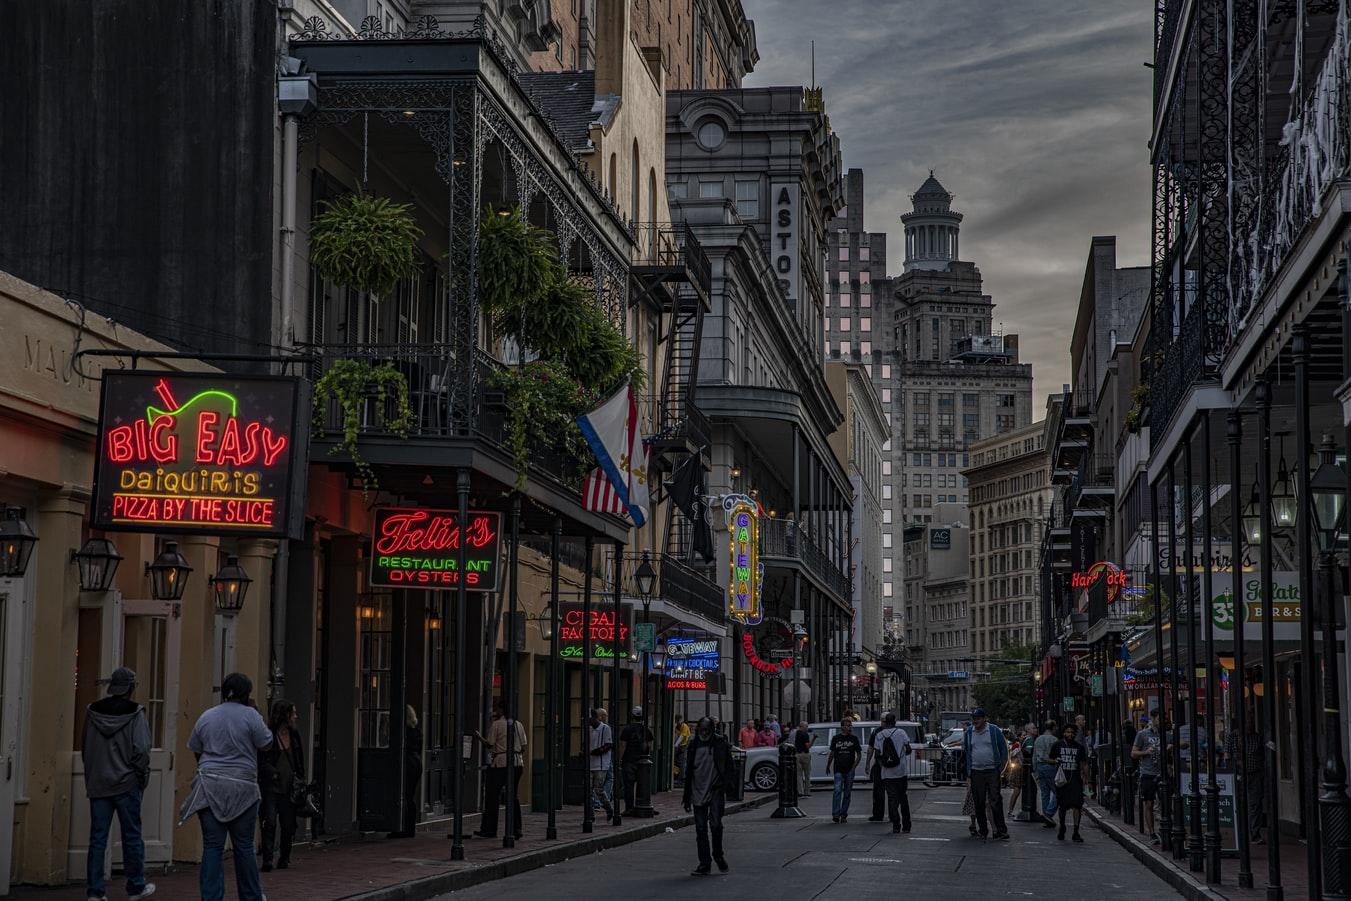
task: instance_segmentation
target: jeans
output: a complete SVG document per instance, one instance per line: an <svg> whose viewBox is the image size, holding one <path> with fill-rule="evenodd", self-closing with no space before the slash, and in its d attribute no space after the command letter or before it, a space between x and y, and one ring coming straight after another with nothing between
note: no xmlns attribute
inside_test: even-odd
<svg viewBox="0 0 1351 901"><path fill-rule="evenodd" d="M92 897L105 894L104 863L112 819L115 813L120 823L127 894L138 894L145 885L144 870L145 851L141 828L141 806L143 789L138 786L116 796L90 799L91 824L87 862L87 894Z"/></svg>
<svg viewBox="0 0 1351 901"><path fill-rule="evenodd" d="M795 754L799 781L799 792L801 796L806 796L810 795L811 789L811 756L809 752L800 752Z"/></svg>
<svg viewBox="0 0 1351 901"><path fill-rule="evenodd" d="M908 831L911 827L911 815L908 800L908 778L903 776L898 778L889 778L883 780L887 801L888 815L894 830L902 828Z"/></svg>
<svg viewBox="0 0 1351 901"><path fill-rule="evenodd" d="M614 814L608 791L611 778L610 770L593 770L589 771L590 783L590 796L589 801L594 806L598 804L604 809L608 818L612 819Z"/></svg>
<svg viewBox="0 0 1351 901"><path fill-rule="evenodd" d="M679 785L683 784L686 753L686 749L682 746L674 749L673 756L673 763L675 772L674 777L674 784Z"/></svg>
<svg viewBox="0 0 1351 901"><path fill-rule="evenodd" d="M1254 839L1258 837L1262 826L1264 811L1264 782L1265 774L1263 770L1255 770L1244 773L1243 778L1246 784L1247 823L1249 836Z"/></svg>
<svg viewBox="0 0 1351 901"><path fill-rule="evenodd" d="M277 831L279 824L281 832L279 852L276 859L286 864L290 859L293 840L297 827L295 808L288 795L264 791L261 804L260 813L262 829L262 857L264 862L270 864L274 858L274 852L278 852Z"/></svg>
<svg viewBox="0 0 1351 901"><path fill-rule="evenodd" d="M722 822L725 800L721 790L714 790L709 804L693 806L693 812L696 830L696 842L699 865L707 870L715 858L720 860L724 858L723 843L723 827ZM710 854L710 831L712 844Z"/></svg>
<svg viewBox="0 0 1351 901"><path fill-rule="evenodd" d="M1036 764L1036 780L1040 790L1041 808L1043 815L1048 818L1055 815L1057 808L1057 804L1054 781L1057 768L1054 764Z"/></svg>
<svg viewBox="0 0 1351 901"><path fill-rule="evenodd" d="M479 835L486 837L496 837L499 799L506 787L507 767L490 767L486 770L484 807L480 822ZM512 835L521 838L522 828L519 782L523 771L523 766L513 766L515 783L514 800L510 815Z"/></svg>
<svg viewBox="0 0 1351 901"><path fill-rule="evenodd" d="M993 815L993 826L996 836L1007 831L1004 816L1004 809L1000 783L1000 771L993 769L988 770L971 770L969 778L978 830L982 836L990 834L987 812Z"/></svg>
<svg viewBox="0 0 1351 901"><path fill-rule="evenodd" d="M223 853L227 834L232 845L237 897L241 901L262 901L263 897L253 839L259 804L254 804L247 811L228 823L219 822L208 807L198 812L203 839L202 861L199 873L199 888L202 901L223 901L224 895Z"/></svg>
<svg viewBox="0 0 1351 901"><path fill-rule="evenodd" d="M851 768L846 772L834 772L834 786L832 800L832 815L838 817L848 816L855 774L855 770Z"/></svg>

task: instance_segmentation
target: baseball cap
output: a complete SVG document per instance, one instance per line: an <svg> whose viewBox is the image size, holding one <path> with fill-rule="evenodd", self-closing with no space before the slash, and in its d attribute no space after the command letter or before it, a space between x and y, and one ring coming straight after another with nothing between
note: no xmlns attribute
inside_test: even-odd
<svg viewBox="0 0 1351 901"><path fill-rule="evenodd" d="M107 694L111 696L123 696L129 694L136 684L136 673L128 667L118 667L113 672L108 682Z"/></svg>
<svg viewBox="0 0 1351 901"><path fill-rule="evenodd" d="M986 717L987 715L986 710L982 707L977 707L972 709L970 714L973 718L978 717Z"/></svg>

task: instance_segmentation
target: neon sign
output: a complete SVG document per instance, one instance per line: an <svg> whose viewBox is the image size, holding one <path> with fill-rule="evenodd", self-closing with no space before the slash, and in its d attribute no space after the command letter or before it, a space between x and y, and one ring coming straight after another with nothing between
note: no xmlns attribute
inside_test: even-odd
<svg viewBox="0 0 1351 901"><path fill-rule="evenodd" d="M1123 589L1127 588L1129 583L1129 575L1114 563L1101 561L1090 566L1088 570L1083 572L1076 572L1071 575L1071 588L1077 590L1087 590L1100 580L1104 580L1107 587L1107 602L1113 604Z"/></svg>
<svg viewBox="0 0 1351 901"><path fill-rule="evenodd" d="M306 431L296 432L302 383L295 378L211 373L128 372L105 372L101 398L92 525L101 529L175 533L242 534L277 537L298 535L304 506L304 485L293 485L294 462L306 458Z"/></svg>
<svg viewBox="0 0 1351 901"><path fill-rule="evenodd" d="M589 626L590 649L592 659L628 659L632 657L632 638L631 634L633 610L632 605L622 605L617 629L614 605L600 605L593 603L590 613ZM560 658L581 660L584 656L585 642L584 626L586 622L584 604L569 601L560 605L559 620L559 654Z"/></svg>
<svg viewBox="0 0 1351 901"><path fill-rule="evenodd" d="M729 532L729 614L744 624L757 624L762 621L761 600L763 577L763 564L759 558L759 509L755 500L743 495L731 495L724 499L724 509Z"/></svg>
<svg viewBox="0 0 1351 901"><path fill-rule="evenodd" d="M669 673L680 675L691 671L700 673L720 670L719 642L715 639L699 639L683 636L671 636L666 639L666 648L664 668Z"/></svg>
<svg viewBox="0 0 1351 901"><path fill-rule="evenodd" d="M460 546L464 545L464 586L469 591L492 591L498 588L498 561L500 548L501 514L492 512L470 512L466 527L461 530L458 511L421 508L377 508L372 533L370 582L373 587L452 589L460 586L459 560Z"/></svg>
<svg viewBox="0 0 1351 901"><path fill-rule="evenodd" d="M707 690L709 686L707 679L702 677L696 678L676 678L668 676L665 682L665 687L669 690Z"/></svg>
<svg viewBox="0 0 1351 901"><path fill-rule="evenodd" d="M795 664L791 656L775 661L768 661L761 658L756 648L753 637L749 634L742 634L742 647L744 655L754 668L763 674L774 675L782 673L789 669Z"/></svg>

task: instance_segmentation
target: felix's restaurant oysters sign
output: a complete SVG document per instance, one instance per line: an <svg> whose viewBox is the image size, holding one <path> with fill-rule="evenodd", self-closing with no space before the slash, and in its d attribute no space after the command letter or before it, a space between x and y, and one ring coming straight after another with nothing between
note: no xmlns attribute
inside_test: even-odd
<svg viewBox="0 0 1351 901"><path fill-rule="evenodd" d="M297 467L302 474L307 451L304 426L297 435L298 413L305 387L299 378L143 371L103 372L92 523L95 528L149 532L228 534L281 537L298 535L304 506L304 482L293 484Z"/></svg>
<svg viewBox="0 0 1351 901"><path fill-rule="evenodd" d="M458 588L460 584L459 558L462 544L464 557L463 580L467 591L494 591L498 586L498 559L500 548L501 514L493 512L469 512L465 527L461 527L458 511L422 508L378 508L374 512L371 558L371 585L376 587L447 589Z"/></svg>

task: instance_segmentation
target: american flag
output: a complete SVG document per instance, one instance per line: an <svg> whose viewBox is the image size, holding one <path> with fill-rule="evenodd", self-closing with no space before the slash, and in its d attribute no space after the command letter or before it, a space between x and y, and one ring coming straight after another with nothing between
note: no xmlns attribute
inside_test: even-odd
<svg viewBox="0 0 1351 901"><path fill-rule="evenodd" d="M585 481L583 494L584 508L589 511L607 513L623 516L627 516L627 511L624 503L612 483L600 467L596 467L590 473Z"/></svg>

